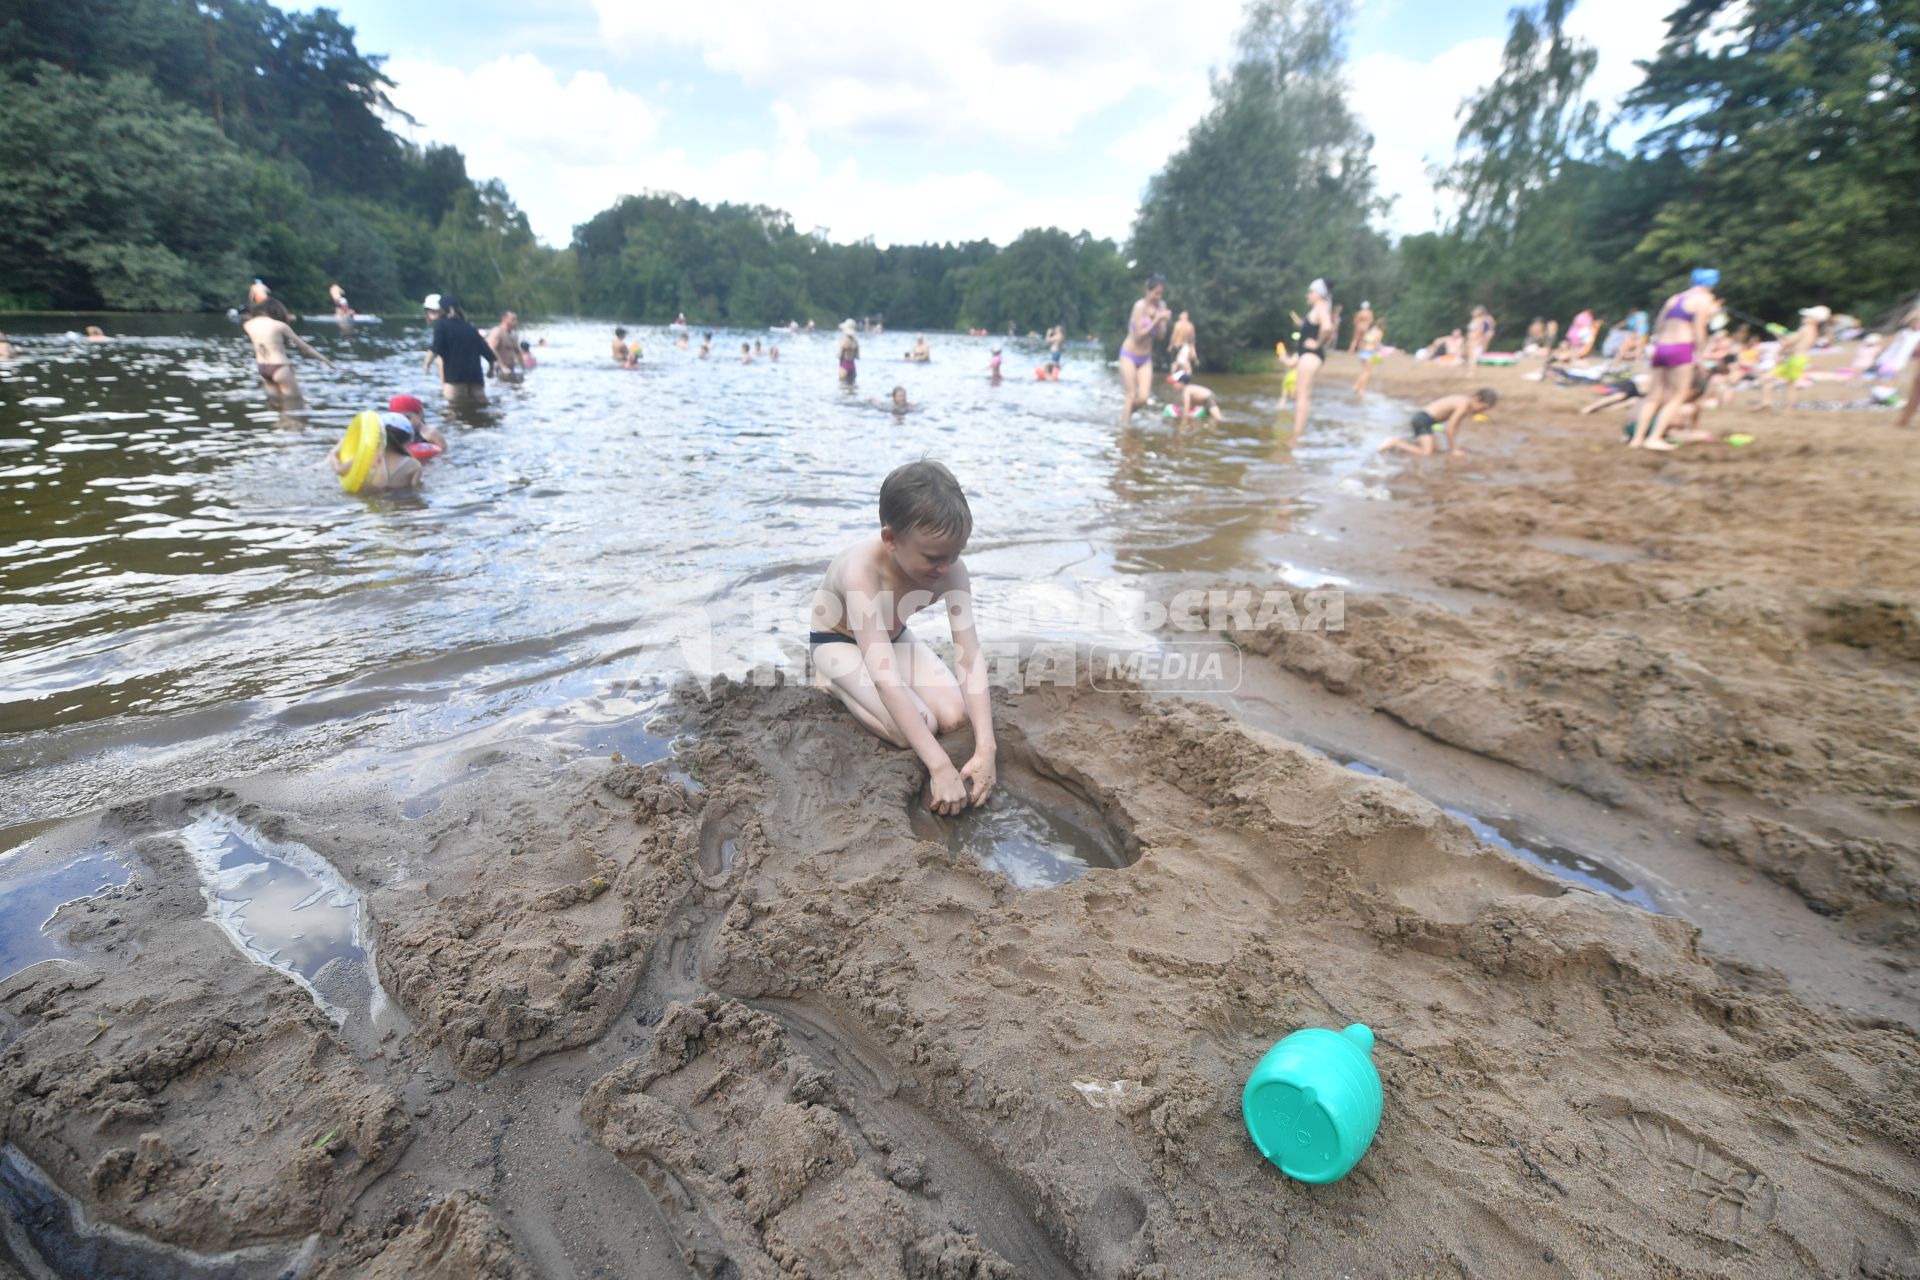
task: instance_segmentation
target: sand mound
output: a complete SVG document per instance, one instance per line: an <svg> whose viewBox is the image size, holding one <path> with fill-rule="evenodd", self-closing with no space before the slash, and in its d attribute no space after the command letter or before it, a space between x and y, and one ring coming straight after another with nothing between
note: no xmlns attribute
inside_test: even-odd
<svg viewBox="0 0 1920 1280"><path fill-rule="evenodd" d="M321 1231L322 1275L531 1275L609 1267L644 1275L1097 1276L1139 1280L1309 1272L1913 1274L1920 1178L1920 1047L1907 1029L1843 1021L1784 996L1736 992L1698 952L1692 928L1571 887L1495 850L1397 783L1358 775L1208 709L1123 694L1052 689L1000 703L1004 787L1027 805L1062 807L1114 861L1049 889L1028 889L915 830L921 771L809 690L721 683L679 708L694 742L669 764L554 763L531 748L494 762L421 822L395 822L395 797L361 796L319 818L228 795L219 804L316 849L364 890L386 987L415 1022L375 1037L352 1017L338 1030L291 980L244 959L207 921L163 836L136 843L148 875L65 924L80 960L33 968L0 988L5 1137L108 1220L195 1249ZM1257 1156L1238 1117L1239 1086L1265 1047L1291 1029L1351 1021L1375 1027L1387 1106L1376 1146L1346 1181L1317 1189L1289 1181ZM122 811L124 832L176 826L197 795Z"/></svg>

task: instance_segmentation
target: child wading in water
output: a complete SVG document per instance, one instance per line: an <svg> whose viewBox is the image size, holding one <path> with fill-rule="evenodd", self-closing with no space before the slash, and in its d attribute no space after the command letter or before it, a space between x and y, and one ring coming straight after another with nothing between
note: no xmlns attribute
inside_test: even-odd
<svg viewBox="0 0 1920 1280"><path fill-rule="evenodd" d="M1378 452L1400 452L1418 456L1429 456L1435 452L1435 432L1439 431L1447 436L1452 454L1464 456L1465 450L1458 446L1458 431L1468 414L1483 414L1497 403L1497 393L1491 389L1483 388L1470 394L1455 394L1436 399L1414 415L1411 420L1412 442L1392 437L1382 442Z"/></svg>
<svg viewBox="0 0 1920 1280"><path fill-rule="evenodd" d="M929 771L929 809L949 815L986 801L996 781L996 752L985 665L972 618L969 575L960 558L973 528L969 506L954 476L941 463L925 460L894 469L881 485L879 537L861 542L836 555L815 595L809 642L817 685L832 691L864 727L892 744L913 750ZM960 676L956 677L905 624L912 614L942 600L946 603ZM958 771L936 738L970 721L974 732L974 754Z"/></svg>

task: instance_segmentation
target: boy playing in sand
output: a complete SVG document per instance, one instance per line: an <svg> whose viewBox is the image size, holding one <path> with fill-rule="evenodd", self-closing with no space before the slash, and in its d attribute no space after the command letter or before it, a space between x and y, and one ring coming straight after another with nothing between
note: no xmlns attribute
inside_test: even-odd
<svg viewBox="0 0 1920 1280"><path fill-rule="evenodd" d="M809 642L817 685L834 693L865 728L896 746L912 749L929 770L929 809L949 815L986 801L996 781L996 750L984 660L972 618L970 577L960 557L973 529L968 502L951 472L939 462L925 460L900 466L887 476L880 489L878 538L859 542L835 557L814 597ZM944 600L955 643L959 680L905 624L911 614ZM974 730L974 753L957 771L936 737L969 722Z"/></svg>
<svg viewBox="0 0 1920 1280"><path fill-rule="evenodd" d="M1435 431L1446 434L1452 454L1464 456L1465 450L1458 446L1458 429L1469 414L1482 415L1497 403L1497 393L1491 389L1483 388L1472 393L1444 396L1430 403L1411 419L1412 442L1390 437L1379 446L1379 452L1401 452L1418 456L1429 456L1435 452Z"/></svg>

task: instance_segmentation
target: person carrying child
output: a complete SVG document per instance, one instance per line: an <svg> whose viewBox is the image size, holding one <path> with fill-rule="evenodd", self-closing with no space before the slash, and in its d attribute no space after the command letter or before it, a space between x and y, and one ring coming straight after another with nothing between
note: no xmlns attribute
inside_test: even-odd
<svg viewBox="0 0 1920 1280"><path fill-rule="evenodd" d="M894 469L880 487L878 537L859 542L834 557L814 598L809 642L816 686L835 694L863 727L891 744L912 750L929 770L928 809L951 815L986 801L996 784L996 750L985 663L973 620L970 578L961 557L973 527L967 500L952 472L936 461L923 460ZM909 616L936 603L946 603L956 654L959 678L906 626ZM973 728L974 752L958 770L936 738L967 723Z"/></svg>
<svg viewBox="0 0 1920 1280"><path fill-rule="evenodd" d="M1444 433L1448 440L1451 453L1464 457L1466 451L1458 445L1458 433L1468 415L1483 415L1498 402L1498 394L1487 387L1468 394L1447 395L1435 400L1413 415L1411 422L1412 442L1389 437L1378 448L1380 453L1397 452L1427 457L1435 453L1435 432Z"/></svg>

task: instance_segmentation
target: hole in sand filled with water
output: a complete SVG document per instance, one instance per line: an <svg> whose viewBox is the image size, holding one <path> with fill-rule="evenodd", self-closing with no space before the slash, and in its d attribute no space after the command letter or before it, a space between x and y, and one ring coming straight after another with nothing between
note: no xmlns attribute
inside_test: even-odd
<svg viewBox="0 0 1920 1280"><path fill-rule="evenodd" d="M127 884L130 872L127 864L102 851L93 851L76 858L36 866L20 865L13 856L0 863L0 979L43 960L73 955L44 931L60 907L94 896L109 887Z"/></svg>
<svg viewBox="0 0 1920 1280"><path fill-rule="evenodd" d="M1486 819L1461 809L1438 805L1443 812L1465 824L1479 840L1512 854L1560 878L1651 911L1659 912L1663 910L1647 889L1605 863L1557 846L1523 836L1517 823L1505 818ZM1364 761L1333 757L1348 770L1375 777L1394 777L1385 771Z"/></svg>
<svg viewBox="0 0 1920 1280"><path fill-rule="evenodd" d="M335 1021L344 1021L347 1012L366 1012L358 1006L382 1003L364 939L360 897L324 858L302 844L274 839L228 815L206 811L182 832L182 839L194 862L208 906L207 915L247 957L285 973L302 985Z"/></svg>
<svg viewBox="0 0 1920 1280"><path fill-rule="evenodd" d="M972 860L1022 889L1046 888L1076 880L1095 868L1118 869L1138 861L1138 843L1130 834L1110 823L1102 807L1071 781L1047 777L1003 755L998 786L985 805L952 817L933 814L925 808L925 790L911 803L910 820L915 835Z"/></svg>

